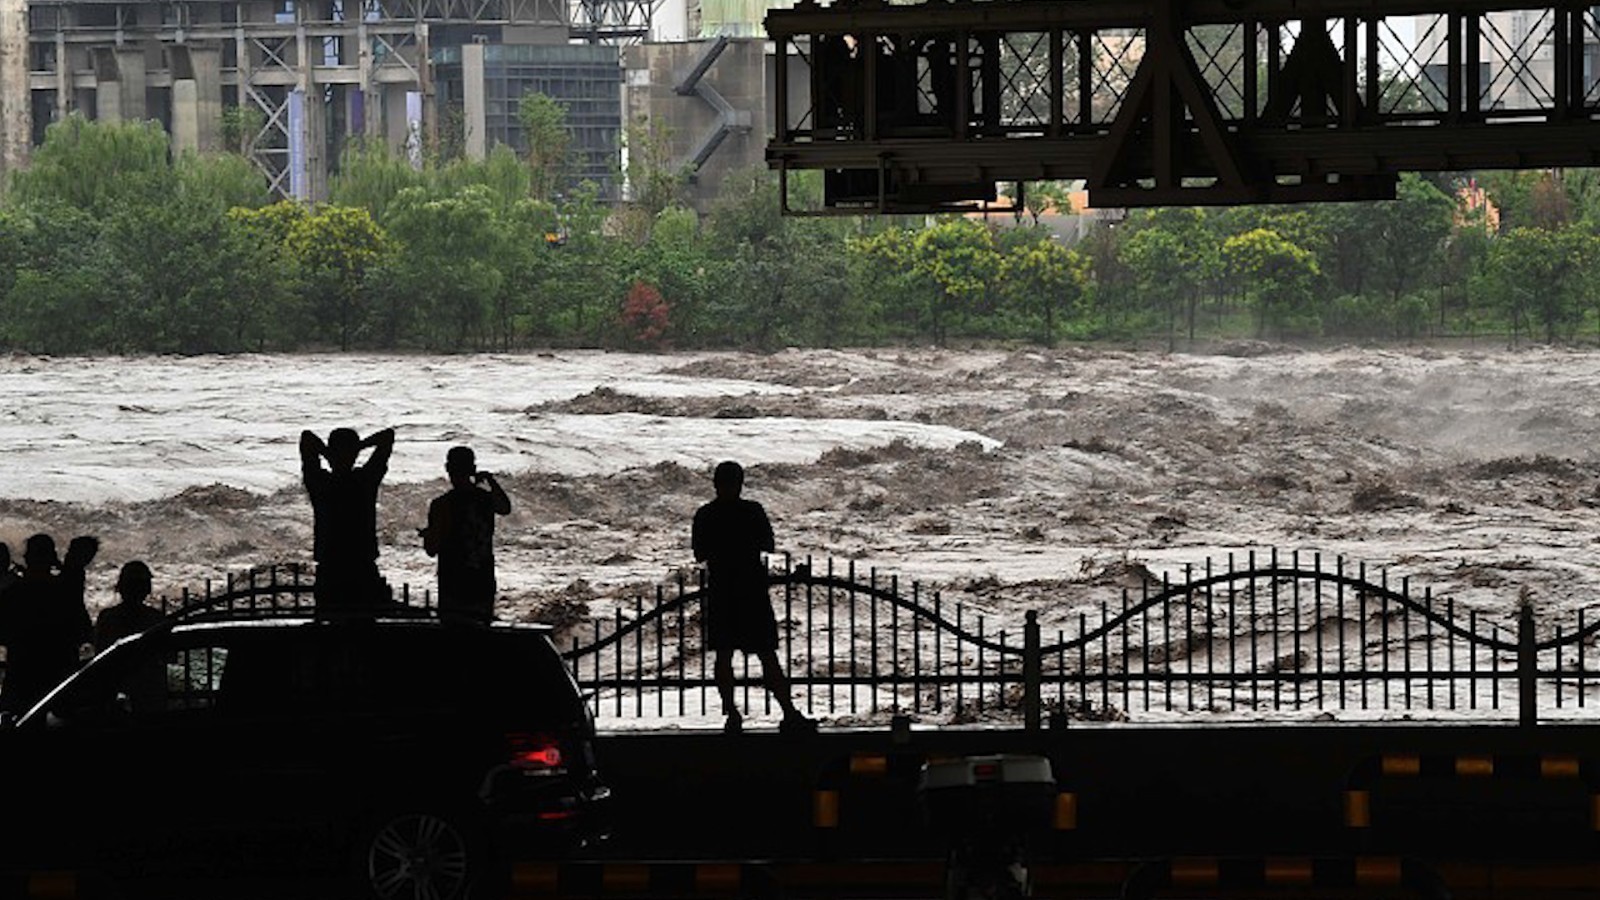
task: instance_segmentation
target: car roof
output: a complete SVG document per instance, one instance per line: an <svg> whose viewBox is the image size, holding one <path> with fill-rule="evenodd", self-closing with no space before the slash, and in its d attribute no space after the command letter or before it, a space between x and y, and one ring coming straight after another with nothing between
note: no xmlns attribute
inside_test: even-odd
<svg viewBox="0 0 1600 900"><path fill-rule="evenodd" d="M470 633L548 635L554 630L545 624L496 622L489 624L442 621L430 618L348 617L318 617L297 615L260 618L231 618L176 620L166 626L174 634L241 630L264 631L316 628L349 628L370 629L374 627L395 631L439 631L457 635Z"/></svg>

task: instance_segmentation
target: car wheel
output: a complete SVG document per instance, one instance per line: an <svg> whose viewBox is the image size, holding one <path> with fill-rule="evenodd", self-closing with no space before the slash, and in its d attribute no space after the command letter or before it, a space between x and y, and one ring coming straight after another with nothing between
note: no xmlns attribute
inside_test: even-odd
<svg viewBox="0 0 1600 900"><path fill-rule="evenodd" d="M466 900L484 865L482 845L475 832L462 818L438 810L420 809L389 813L373 818L357 845L356 869L364 895L375 900Z"/></svg>

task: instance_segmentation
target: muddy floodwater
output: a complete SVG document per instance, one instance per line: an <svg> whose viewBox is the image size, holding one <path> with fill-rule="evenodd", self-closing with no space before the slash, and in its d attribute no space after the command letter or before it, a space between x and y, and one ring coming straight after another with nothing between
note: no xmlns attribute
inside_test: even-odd
<svg viewBox="0 0 1600 900"><path fill-rule="evenodd" d="M105 547L91 574L91 604L109 603L117 564L138 557L153 565L158 591L171 594L256 565L310 559L310 508L298 483L299 429L396 427L399 442L380 503L381 565L392 582L431 586L432 567L415 535L431 496L444 489L443 452L457 442L475 446L482 467L501 473L515 507L497 534L504 617L567 617L648 590L690 566L688 519L710 493L709 469L724 457L747 463L747 495L767 505L783 550L898 574L995 613L1084 600L1229 553L1311 551L1380 566L1471 609L1508 620L1519 596L1554 614L1599 601L1600 353L1556 350L1301 350L1241 344L1205 355L1087 349L996 351L904 350L632 355L582 352L504 356L307 356L122 359L0 358L0 538L16 549L30 532L99 534Z"/></svg>

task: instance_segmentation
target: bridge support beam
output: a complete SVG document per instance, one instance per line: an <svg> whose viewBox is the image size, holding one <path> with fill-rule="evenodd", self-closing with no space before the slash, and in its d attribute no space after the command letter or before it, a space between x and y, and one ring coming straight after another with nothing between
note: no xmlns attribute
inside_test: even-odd
<svg viewBox="0 0 1600 900"><path fill-rule="evenodd" d="M1375 8L1357 0L1264 0L1244 6L1219 0L1014 0L1010 3L893 5L871 0L844 0L828 8L810 0L768 15L768 30L782 58L795 57L810 70L802 91L779 93L768 163L779 171L824 170L827 212L919 213L969 209L993 199L1000 183L1083 179L1097 207L1375 199L1392 197L1399 172L1593 165L1600 161L1600 13L1593 7L1551 3L1531 10L1495 0L1410 0Z"/></svg>

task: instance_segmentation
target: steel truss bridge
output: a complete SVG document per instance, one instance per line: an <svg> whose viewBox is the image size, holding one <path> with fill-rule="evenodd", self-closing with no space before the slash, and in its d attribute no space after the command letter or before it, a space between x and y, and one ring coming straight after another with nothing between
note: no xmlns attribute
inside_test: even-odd
<svg viewBox="0 0 1600 900"><path fill-rule="evenodd" d="M1331 201L1393 198L1399 172L1587 166L1600 158L1600 7L1579 3L1528 4L1472 0L940 0L904 6L875 0L803 1L793 9L771 11L766 24L778 54L775 129L766 158L777 171L823 170L826 213L920 213L987 207L1002 183L1082 179L1094 207Z"/></svg>

